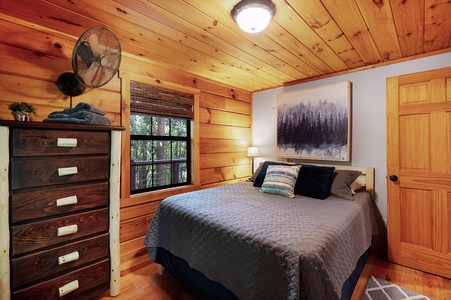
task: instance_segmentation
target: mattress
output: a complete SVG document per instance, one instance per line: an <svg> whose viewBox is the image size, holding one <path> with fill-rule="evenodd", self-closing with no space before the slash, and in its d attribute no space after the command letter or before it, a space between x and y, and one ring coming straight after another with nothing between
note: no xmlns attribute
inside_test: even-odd
<svg viewBox="0 0 451 300"><path fill-rule="evenodd" d="M199 271L211 280L216 281L232 292L240 299L340 299L343 284L353 271L360 257L371 245L372 236L376 229L372 209L372 200L367 192L358 192L352 201L331 196L324 200L320 200L297 195L294 199L263 193L251 183L240 183L172 196L162 201L153 218L146 236L145 241L151 259L156 260L158 246L164 248L176 256L188 262L189 266Z"/></svg>

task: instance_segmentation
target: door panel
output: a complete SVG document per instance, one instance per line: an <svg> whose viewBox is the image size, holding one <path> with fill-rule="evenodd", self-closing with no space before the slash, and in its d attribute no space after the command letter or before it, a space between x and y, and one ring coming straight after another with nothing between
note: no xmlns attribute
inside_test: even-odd
<svg viewBox="0 0 451 300"><path fill-rule="evenodd" d="M409 170L429 170L430 166L430 154L429 147L430 143L429 138L429 116L425 114L423 115L416 115L400 116L400 132L405 133L400 136L400 151L402 154L400 157L400 166L401 170L411 169Z"/></svg>
<svg viewBox="0 0 451 300"><path fill-rule="evenodd" d="M401 213L400 218L401 224L411 224L411 227L405 226L401 228L401 241L422 247L431 248L432 246L432 235L431 237L432 227L433 192L429 190L424 190L412 188L402 188L400 198Z"/></svg>
<svg viewBox="0 0 451 300"><path fill-rule="evenodd" d="M451 232L451 101L451 67L437 70L387 78L387 178L395 174L399 178L395 182L388 180L388 228L389 260L407 266L446 277L451 278L451 246L450 242Z"/></svg>

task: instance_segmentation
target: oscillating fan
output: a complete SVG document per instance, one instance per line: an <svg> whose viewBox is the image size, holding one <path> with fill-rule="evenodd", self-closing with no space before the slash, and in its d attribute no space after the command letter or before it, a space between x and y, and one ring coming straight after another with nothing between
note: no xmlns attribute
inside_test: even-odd
<svg viewBox="0 0 451 300"><path fill-rule="evenodd" d="M119 68L121 60L121 45L116 35L109 29L102 26L91 28L84 32L78 40L73 50L72 59L72 64L73 72L62 73L57 80L57 84L59 88L64 94L72 96L77 96L83 93L86 87L91 87L93 88L100 87L108 83L114 76Z"/></svg>

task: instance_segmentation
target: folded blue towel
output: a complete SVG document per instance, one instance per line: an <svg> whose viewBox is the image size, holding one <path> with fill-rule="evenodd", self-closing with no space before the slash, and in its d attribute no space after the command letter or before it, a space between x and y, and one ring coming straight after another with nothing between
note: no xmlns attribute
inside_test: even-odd
<svg viewBox="0 0 451 300"><path fill-rule="evenodd" d="M84 102L80 102L76 107L72 108L65 109L62 111L58 111L50 113L47 118L42 121L47 122L70 123L80 124L101 125L110 125L111 121L103 115L106 113L101 110L96 108L92 105Z"/></svg>
<svg viewBox="0 0 451 300"><path fill-rule="evenodd" d="M86 111L80 111L75 113L69 114L60 113L54 112L51 118L50 116L42 121L46 122L70 123L82 124L97 125L110 125L111 121L106 117L92 112Z"/></svg>
<svg viewBox="0 0 451 300"><path fill-rule="evenodd" d="M69 108L62 110L64 111L59 111L51 113L50 113L48 117L51 117L53 114L58 113L70 114L75 113L81 111L88 111L99 114L100 115L105 115L105 112L95 107L91 104L83 102L79 102L74 108Z"/></svg>

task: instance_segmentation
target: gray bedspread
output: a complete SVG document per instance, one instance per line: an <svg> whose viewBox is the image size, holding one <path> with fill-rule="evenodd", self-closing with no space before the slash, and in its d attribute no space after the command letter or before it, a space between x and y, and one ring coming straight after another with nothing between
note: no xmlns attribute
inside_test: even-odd
<svg viewBox="0 0 451 300"><path fill-rule="evenodd" d="M156 247L163 247L175 255L186 260L192 268L198 269L210 279L220 282L240 299L340 299L342 285L354 269L359 258L370 246L375 223L372 211L372 201L367 193L357 193L354 201L331 197L321 200L300 196L293 199L262 193L250 183L246 182L177 195L165 199L159 206L151 222L145 240L151 260L156 258Z"/></svg>

